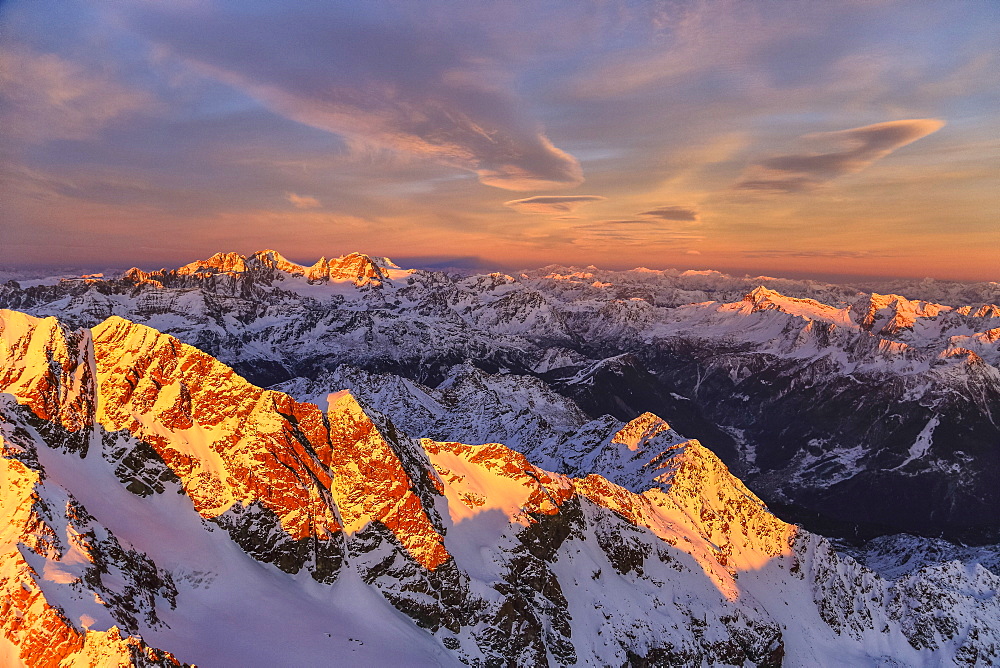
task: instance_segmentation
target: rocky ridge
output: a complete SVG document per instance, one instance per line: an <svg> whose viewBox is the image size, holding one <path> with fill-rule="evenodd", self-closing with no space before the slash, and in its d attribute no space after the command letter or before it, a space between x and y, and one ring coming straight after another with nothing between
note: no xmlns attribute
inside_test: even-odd
<svg viewBox="0 0 1000 668"><path fill-rule="evenodd" d="M55 315L70 325L92 327L115 315L165 331L213 356L261 387L285 387L282 383L313 384L317 394L341 388L321 383L344 366L390 378L383 385L407 393L418 385L456 396L447 384L472 366L490 376L499 407L482 413L431 417L419 401L404 428L415 436L507 444L538 459L542 442L553 444L588 421L610 414L624 424L647 411L665 417L678 431L706 443L781 516L827 535L856 540L903 532L992 545L1000 540L996 508L1000 502L1000 432L993 414L1000 397L1000 291L995 283L966 284L930 281L854 287L767 277L734 277L719 273L552 267L518 273L467 275L399 269L386 259L354 254L308 265L290 262L271 250L250 255L220 254L176 270L132 271L119 276L0 284L0 304L40 316ZM550 398L533 408L519 404L521 393L542 397L536 387L567 399L557 419ZM369 405L398 420L389 389ZM546 465L575 475L574 470L545 460Z"/></svg>
<svg viewBox="0 0 1000 668"><path fill-rule="evenodd" d="M787 517L818 531L854 539L905 531L974 542L1000 541L997 428L992 409L1000 399L1000 290L995 283L966 284L930 281L854 287L767 277L734 277L716 272L634 270L621 272L553 266L523 273L466 275L399 269L388 260L355 253L305 266L288 261L272 250L249 255L220 254L175 270L130 271L119 277L6 283L0 286L0 304L41 316L54 314L71 325L92 327L114 315L153 326L203 350L263 387L290 382L318 386L343 366L406 380L402 391L427 394L416 385L456 395L447 384L473 366L494 378L564 396L561 423L546 425L517 401L522 389L504 389L496 396L521 417L491 421L467 414L459 425L409 402L421 417L405 427L420 437L460 433L459 441L503 441L518 449L582 427L579 411L592 420L609 413L624 423L646 412L664 415L679 431L702 439L763 498ZM388 395L373 407L392 414ZM542 411L552 418L555 402L545 398Z"/></svg>
<svg viewBox="0 0 1000 668"><path fill-rule="evenodd" d="M989 571L935 566L891 582L834 551L826 540L780 521L702 444L679 436L655 415L642 415L607 434L605 445L654 463L649 486L637 479L629 490L597 474L571 476L552 472L504 445L409 438L388 419L343 390L327 395L324 408L254 386L205 353L142 325L114 317L89 330L70 330L56 321L3 311L0 315L0 421L5 489L2 501L5 588L10 588L0 647L9 664L83 663L98 655L123 665L307 663L336 651L361 663L407 660L412 665L712 664L716 665L846 663L991 662L996 659L1000 624L996 576ZM41 635L65 638L37 654ZM588 467L586 447L575 466Z"/></svg>

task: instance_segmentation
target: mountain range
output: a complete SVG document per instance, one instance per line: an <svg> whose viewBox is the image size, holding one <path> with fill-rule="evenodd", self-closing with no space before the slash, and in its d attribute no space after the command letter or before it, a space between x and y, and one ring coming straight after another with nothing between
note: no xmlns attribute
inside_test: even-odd
<svg viewBox="0 0 1000 668"><path fill-rule="evenodd" d="M401 269L385 258L354 254L303 266L266 250L247 257L228 252L172 270L123 272L122 276L20 281L0 284L0 431L3 464L0 663L7 665L483 665L991 665L1000 653L997 559L997 427L991 413L1000 392L1000 285L927 282L897 286L907 297L815 282L694 272L551 267L518 274L463 274Z"/></svg>
<svg viewBox="0 0 1000 668"><path fill-rule="evenodd" d="M931 281L897 284L907 295L866 292L847 286L763 277L737 278L714 272L632 270L621 272L553 267L517 274L461 275L398 268L390 260L355 253L302 267L271 250L248 256L228 252L169 271L131 270L118 277L0 284L0 306L40 316L53 315L72 327L92 327L115 315L156 328L219 359L259 386L305 387L325 377L350 374L349 368L381 375L377 385L418 394L399 415L393 412L399 401L372 404L416 434L446 436L455 431L412 407L423 400L422 387L437 388L472 366L488 376L507 405L528 387L549 389L543 407L519 406L549 425L526 425L521 436L491 407L492 427L462 432L462 438L522 444L557 437L607 414L626 421L648 411L665 417L681 432L704 442L763 499L790 520L829 535L854 539L901 532L979 543L1000 541L999 429L992 411L1000 399L1000 283L962 284Z"/></svg>

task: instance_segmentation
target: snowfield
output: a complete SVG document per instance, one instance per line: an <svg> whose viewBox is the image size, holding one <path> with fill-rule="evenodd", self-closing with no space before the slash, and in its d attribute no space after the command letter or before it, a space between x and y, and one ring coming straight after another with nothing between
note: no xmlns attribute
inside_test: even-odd
<svg viewBox="0 0 1000 668"><path fill-rule="evenodd" d="M997 549L884 531L871 541L833 541L776 517L755 490L861 538L863 516L934 527L959 515L988 538L992 483L989 419L997 377L996 307L930 301L973 295L974 288L926 283L912 298L769 278L767 289L715 272L609 272L550 267L530 274L459 276L400 269L385 259L353 254L303 267L266 250L250 257L227 253L171 271L0 287L0 328L0 662L4 665L272 666L357 665L696 665L883 666L994 665L1000 658L1000 611ZM892 503L866 507L881 494L899 497ZM989 283L975 295L998 296Z"/></svg>

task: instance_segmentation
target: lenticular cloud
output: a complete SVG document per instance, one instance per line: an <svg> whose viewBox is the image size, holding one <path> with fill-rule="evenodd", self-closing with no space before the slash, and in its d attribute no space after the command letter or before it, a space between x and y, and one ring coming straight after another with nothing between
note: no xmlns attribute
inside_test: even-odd
<svg viewBox="0 0 1000 668"><path fill-rule="evenodd" d="M736 189L793 192L807 190L841 176L858 172L898 149L932 133L944 126L944 121L936 119L909 119L882 123L835 132L812 134L801 139L811 143L832 144L835 148L831 150L807 152L777 156L762 160L750 168L744 178L736 184Z"/></svg>
<svg viewBox="0 0 1000 668"><path fill-rule="evenodd" d="M572 195L570 196L536 196L504 202L504 205L524 214L546 214L555 215L575 212L580 207L590 203L607 200L603 196L583 195Z"/></svg>

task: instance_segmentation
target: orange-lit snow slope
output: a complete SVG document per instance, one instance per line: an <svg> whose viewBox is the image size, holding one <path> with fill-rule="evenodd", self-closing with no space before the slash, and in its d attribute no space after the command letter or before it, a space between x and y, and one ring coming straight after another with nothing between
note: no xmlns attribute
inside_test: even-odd
<svg viewBox="0 0 1000 668"><path fill-rule="evenodd" d="M91 330L68 331L56 321L0 310L0 663L6 665L321 665L626 665L630 664L795 665L863 665L886 657L910 665L948 660L964 647L988 661L988 645L969 638L993 638L995 605L967 615L952 601L945 610L929 590L915 617L902 617L892 584L837 554L821 539L778 520L705 446L678 438L659 417L645 413L607 438L625 458L669 435L661 453L648 453L657 463L655 486L637 494L596 475L576 479L543 470L503 444L470 445L411 439L348 392L331 392L326 410L253 386L219 361L154 329L113 317ZM950 615L951 637L912 622ZM967 575L960 592L991 586L982 574Z"/></svg>

